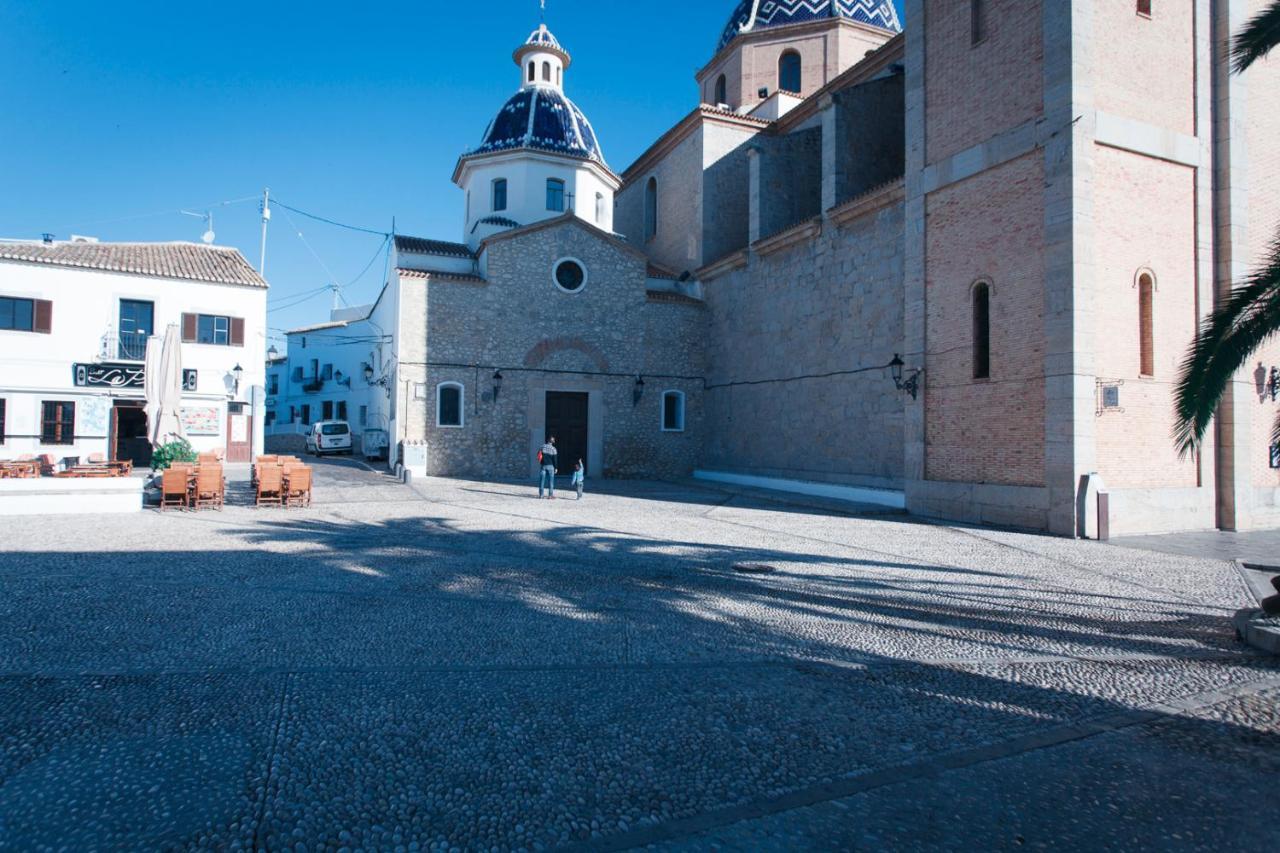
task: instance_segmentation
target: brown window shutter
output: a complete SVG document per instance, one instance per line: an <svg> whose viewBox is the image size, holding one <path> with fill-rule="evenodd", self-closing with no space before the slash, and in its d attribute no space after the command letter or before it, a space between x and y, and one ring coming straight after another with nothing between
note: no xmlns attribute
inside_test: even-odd
<svg viewBox="0 0 1280 853"><path fill-rule="evenodd" d="M196 342L198 334L198 315L184 313L182 316L182 341L187 343Z"/></svg>
<svg viewBox="0 0 1280 853"><path fill-rule="evenodd" d="M34 300L34 307L33 331L39 333L50 334L52 330L52 302L47 300Z"/></svg>
<svg viewBox="0 0 1280 853"><path fill-rule="evenodd" d="M230 318L230 344L233 346L244 346L244 341L245 321L241 318Z"/></svg>

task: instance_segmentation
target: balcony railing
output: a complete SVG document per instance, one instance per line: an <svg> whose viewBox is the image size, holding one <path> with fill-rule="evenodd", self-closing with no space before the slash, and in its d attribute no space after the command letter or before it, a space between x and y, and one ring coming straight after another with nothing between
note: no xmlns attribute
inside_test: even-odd
<svg viewBox="0 0 1280 853"><path fill-rule="evenodd" d="M148 335L137 333L120 333L118 337L117 358L124 360L145 361Z"/></svg>

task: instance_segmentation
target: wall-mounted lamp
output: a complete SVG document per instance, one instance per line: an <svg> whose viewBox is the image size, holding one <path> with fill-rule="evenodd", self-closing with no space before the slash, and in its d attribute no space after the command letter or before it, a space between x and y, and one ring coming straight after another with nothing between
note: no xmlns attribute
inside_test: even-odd
<svg viewBox="0 0 1280 853"><path fill-rule="evenodd" d="M1273 402L1280 398L1280 368L1272 366L1267 384L1267 390Z"/></svg>
<svg viewBox="0 0 1280 853"><path fill-rule="evenodd" d="M493 399L495 404L499 397L504 377L500 369L495 371L492 377L492 381Z"/></svg>
<svg viewBox="0 0 1280 853"><path fill-rule="evenodd" d="M374 382L374 370L372 366L368 364L365 364L363 370L364 378L367 384L372 385Z"/></svg>
<svg viewBox="0 0 1280 853"><path fill-rule="evenodd" d="M267 352L267 356L269 361L275 361L279 356L279 351L273 344Z"/></svg>
<svg viewBox="0 0 1280 853"><path fill-rule="evenodd" d="M897 353L889 364L896 389L910 394L913 400L918 399L919 387L919 378L922 371L917 368L912 368L908 374L905 363Z"/></svg>
<svg viewBox="0 0 1280 853"><path fill-rule="evenodd" d="M637 406L643 397L645 385L643 377L638 375L636 378L633 389L633 406Z"/></svg>
<svg viewBox="0 0 1280 853"><path fill-rule="evenodd" d="M233 395L238 395L243 375L243 368L237 363L232 371L233 383L234 390Z"/></svg>
<svg viewBox="0 0 1280 853"><path fill-rule="evenodd" d="M766 87L761 87L758 91L758 95L761 100L769 98L769 89Z"/></svg>

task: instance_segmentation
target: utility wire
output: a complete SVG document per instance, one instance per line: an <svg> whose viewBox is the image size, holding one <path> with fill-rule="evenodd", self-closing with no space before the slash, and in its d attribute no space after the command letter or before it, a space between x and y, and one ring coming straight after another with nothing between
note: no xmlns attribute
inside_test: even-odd
<svg viewBox="0 0 1280 853"><path fill-rule="evenodd" d="M134 215L119 218L68 225L68 229L76 230L103 225L108 225L174 214L179 214L184 210L204 210L259 200L260 196L254 196L198 205L190 205L183 208L179 208Z"/></svg>
<svg viewBox="0 0 1280 853"><path fill-rule="evenodd" d="M330 219L316 215L286 204L273 198L272 202L273 206L278 206L287 210L316 221L353 231L375 235L389 238L392 234L389 232L349 225Z"/></svg>

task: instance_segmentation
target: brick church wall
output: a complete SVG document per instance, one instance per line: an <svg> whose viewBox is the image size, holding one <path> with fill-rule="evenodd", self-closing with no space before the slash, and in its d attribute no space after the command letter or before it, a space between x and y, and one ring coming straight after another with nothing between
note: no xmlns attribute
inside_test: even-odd
<svg viewBox="0 0 1280 853"><path fill-rule="evenodd" d="M1124 381L1120 391L1122 411L1103 412L1096 422L1097 467L1109 489L1196 487L1199 479L1194 460L1179 460L1171 439L1173 423L1173 390L1180 362L1195 334L1197 313L1195 182L1194 169L1099 145L1094 154L1095 336L1096 370L1102 381ZM1149 270L1154 277L1153 318L1155 369L1153 377L1141 377L1138 271Z"/></svg>
<svg viewBox="0 0 1280 853"><path fill-rule="evenodd" d="M928 231L926 238L927 371L925 384L926 436L926 480L1039 487L1045 484L1044 279L1043 161L1038 151L933 193L927 200ZM971 289L979 279L991 282L991 378L974 379Z"/></svg>
<svg viewBox="0 0 1280 853"><path fill-rule="evenodd" d="M710 311L708 358L711 368L707 405L705 468L754 474L885 487L901 487L903 459L903 397L893 387L886 369L856 375L719 388L725 384L794 377L884 365L902 348L903 298L903 209L900 202L839 227L827 221L818 237L763 257L754 256L750 265L704 284Z"/></svg>
<svg viewBox="0 0 1280 853"><path fill-rule="evenodd" d="M929 113L926 162L936 162L982 142L999 133L1043 115L1042 63L1043 49L1041 0L986 0L987 39L977 46L971 44L970 3L951 0L928 0L925 11L926 72L926 106Z"/></svg>
<svg viewBox="0 0 1280 853"><path fill-rule="evenodd" d="M1154 2L1152 17L1137 15L1135 0L1113 0L1093 3L1093 48L1099 60L1095 63L1094 98L1098 110L1191 136L1195 135L1194 2Z"/></svg>

